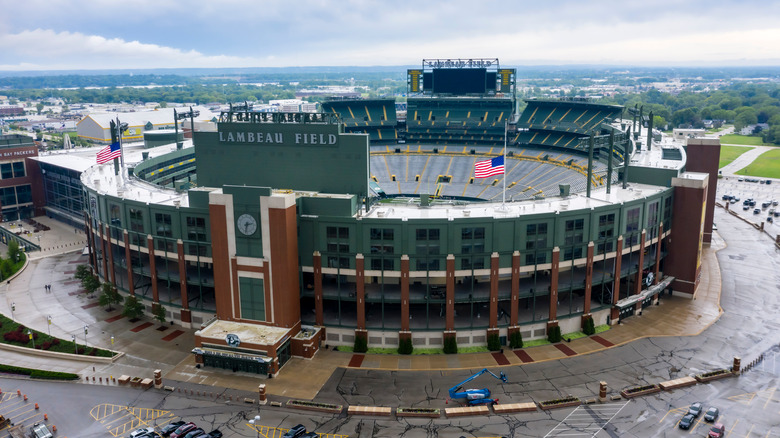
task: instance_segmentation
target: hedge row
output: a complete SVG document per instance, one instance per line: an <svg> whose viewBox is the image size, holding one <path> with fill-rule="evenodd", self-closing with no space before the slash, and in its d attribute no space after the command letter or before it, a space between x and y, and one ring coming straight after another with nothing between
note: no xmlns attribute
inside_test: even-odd
<svg viewBox="0 0 780 438"><path fill-rule="evenodd" d="M40 370L0 364L0 372L5 373L21 375L27 375L32 378L58 380L75 380L79 378L77 374L53 371Z"/></svg>

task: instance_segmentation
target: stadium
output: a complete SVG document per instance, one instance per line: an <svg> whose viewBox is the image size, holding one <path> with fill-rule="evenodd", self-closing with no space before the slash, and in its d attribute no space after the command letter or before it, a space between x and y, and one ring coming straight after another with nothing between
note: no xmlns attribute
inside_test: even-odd
<svg viewBox="0 0 780 438"><path fill-rule="evenodd" d="M372 347L396 348L402 340L410 340L415 348L441 348L451 338L461 347L484 346L493 337L505 346L516 331L526 340L544 338L556 326L564 333L578 332L590 319L596 324L614 324L658 302L660 293L695 295L700 271L700 250L711 236L719 142L695 139L683 146L652 130L652 119L639 111L581 99L529 100L519 113L514 70L500 67L498 59L423 60L420 69L409 69L406 112L397 112L394 99L336 99L323 102L321 113L260 113L245 105L233 105L213 125L199 124L190 143L166 145L123 157L124 166L96 165L81 172L92 268L123 293L141 298L149 310L162 305L179 325L199 327L193 352L203 365L267 374L276 374L292 355L311 358L321 346L353 345L358 337ZM474 176L479 162L490 167L487 178Z"/></svg>

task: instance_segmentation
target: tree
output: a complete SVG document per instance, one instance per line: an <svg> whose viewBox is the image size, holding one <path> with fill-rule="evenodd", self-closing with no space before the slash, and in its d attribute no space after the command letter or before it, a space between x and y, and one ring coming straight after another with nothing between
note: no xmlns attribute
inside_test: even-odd
<svg viewBox="0 0 780 438"><path fill-rule="evenodd" d="M39 116L42 112L45 106L43 103L40 102L36 104L37 115L38 114Z"/></svg>
<svg viewBox="0 0 780 438"><path fill-rule="evenodd" d="M361 334L356 334L355 336L353 350L354 353L366 353L368 349L366 336Z"/></svg>
<svg viewBox="0 0 780 438"><path fill-rule="evenodd" d="M495 333L488 335L487 342L487 344L488 350L493 351L497 351L501 350L501 346L500 339L499 335L496 333Z"/></svg>
<svg viewBox="0 0 780 438"><path fill-rule="evenodd" d="M522 348L523 346L522 334L521 334L520 330L515 330L517 331L512 332L509 337L510 339L510 348Z"/></svg>
<svg viewBox="0 0 780 438"><path fill-rule="evenodd" d="M548 331L548 341L551 343L556 343L561 341L562 339L561 331L560 326L552 326Z"/></svg>
<svg viewBox="0 0 780 438"><path fill-rule="evenodd" d="M13 263L16 263L22 260L22 256L18 241L14 240L10 240L9 244L8 242L7 255L8 259Z"/></svg>
<svg viewBox="0 0 780 438"><path fill-rule="evenodd" d="M124 298L124 308L122 312L122 315L130 319L136 319L141 317L144 313L144 305L134 296L131 295Z"/></svg>
<svg viewBox="0 0 780 438"><path fill-rule="evenodd" d="M413 343L411 338L410 337L408 338L403 338L399 340L399 344L398 351L399 354L408 355L412 354L413 350Z"/></svg>
<svg viewBox="0 0 780 438"><path fill-rule="evenodd" d="M89 275L81 280L82 286L85 290L88 295L92 295L101 287L101 283L94 275Z"/></svg>
<svg viewBox="0 0 780 438"><path fill-rule="evenodd" d="M157 306L153 306L153 314L155 319L159 321L162 326L166 321L167 311L167 310L163 305L159 304L155 305Z"/></svg>
<svg viewBox="0 0 780 438"><path fill-rule="evenodd" d="M79 280L83 280L86 276L91 275L91 271L89 266L84 264L78 266L77 267L74 274L74 278Z"/></svg>
<svg viewBox="0 0 780 438"><path fill-rule="evenodd" d="M457 344L457 340L455 336L448 336L444 338L443 352L446 354L457 354L458 349Z"/></svg>
<svg viewBox="0 0 780 438"><path fill-rule="evenodd" d="M112 311L113 309L112 304L120 304L123 300L122 296L118 292L110 283L102 283L102 292L99 298L99 305L103 306L107 306L107 311Z"/></svg>

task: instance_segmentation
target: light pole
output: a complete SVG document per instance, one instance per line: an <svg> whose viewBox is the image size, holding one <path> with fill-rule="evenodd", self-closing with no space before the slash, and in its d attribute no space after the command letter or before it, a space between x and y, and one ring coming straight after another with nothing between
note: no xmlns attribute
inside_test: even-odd
<svg viewBox="0 0 780 438"><path fill-rule="evenodd" d="M124 122L120 123L118 116L117 119L117 135L119 144L120 152L120 160L123 169L124 167L124 150L122 147L122 136L123 132L127 131L129 127L128 123Z"/></svg>
<svg viewBox="0 0 780 438"><path fill-rule="evenodd" d="M259 427L259 422L261 417L258 415L257 414L254 418L249 420L249 423L253 425L256 430L258 438L260 437Z"/></svg>
<svg viewBox="0 0 780 438"><path fill-rule="evenodd" d="M33 349L35 349L35 346L34 339L32 331L28 329L27 333L29 338L29 340L31 340L33 345Z"/></svg>
<svg viewBox="0 0 780 438"><path fill-rule="evenodd" d="M15 309L15 302L12 302L11 306L12 320L15 321L14 313Z"/></svg>
<svg viewBox="0 0 780 438"><path fill-rule="evenodd" d="M52 322L52 317L53 316L49 315L47 317L48 329L48 333L50 337L51 335L51 327L50 329Z"/></svg>
<svg viewBox="0 0 780 438"><path fill-rule="evenodd" d="M74 344L74 353L77 354L78 354L78 350L76 340L76 335L72 335L72 341Z"/></svg>
<svg viewBox="0 0 780 438"><path fill-rule="evenodd" d="M87 342L88 326L86 325L84 326L85 344L85 352L87 347Z"/></svg>
<svg viewBox="0 0 780 438"><path fill-rule="evenodd" d="M194 117L199 116L199 111L193 111L192 107L190 107L189 110L190 111L178 113L174 107L174 114L175 136L176 148L181 150L182 146L178 138L178 121L183 120L189 117L191 122L191 129L194 133Z"/></svg>

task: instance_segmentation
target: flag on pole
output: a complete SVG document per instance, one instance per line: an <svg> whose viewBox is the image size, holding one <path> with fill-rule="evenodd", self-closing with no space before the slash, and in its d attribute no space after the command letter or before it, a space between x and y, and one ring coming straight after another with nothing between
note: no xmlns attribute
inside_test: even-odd
<svg viewBox="0 0 780 438"><path fill-rule="evenodd" d="M504 157L503 155L489 160L480 161L475 163L475 178L484 178L496 175L501 175L505 173Z"/></svg>
<svg viewBox="0 0 780 438"><path fill-rule="evenodd" d="M109 145L99 151L96 158L97 160L97 164L103 164L121 156L120 144L117 142Z"/></svg>

